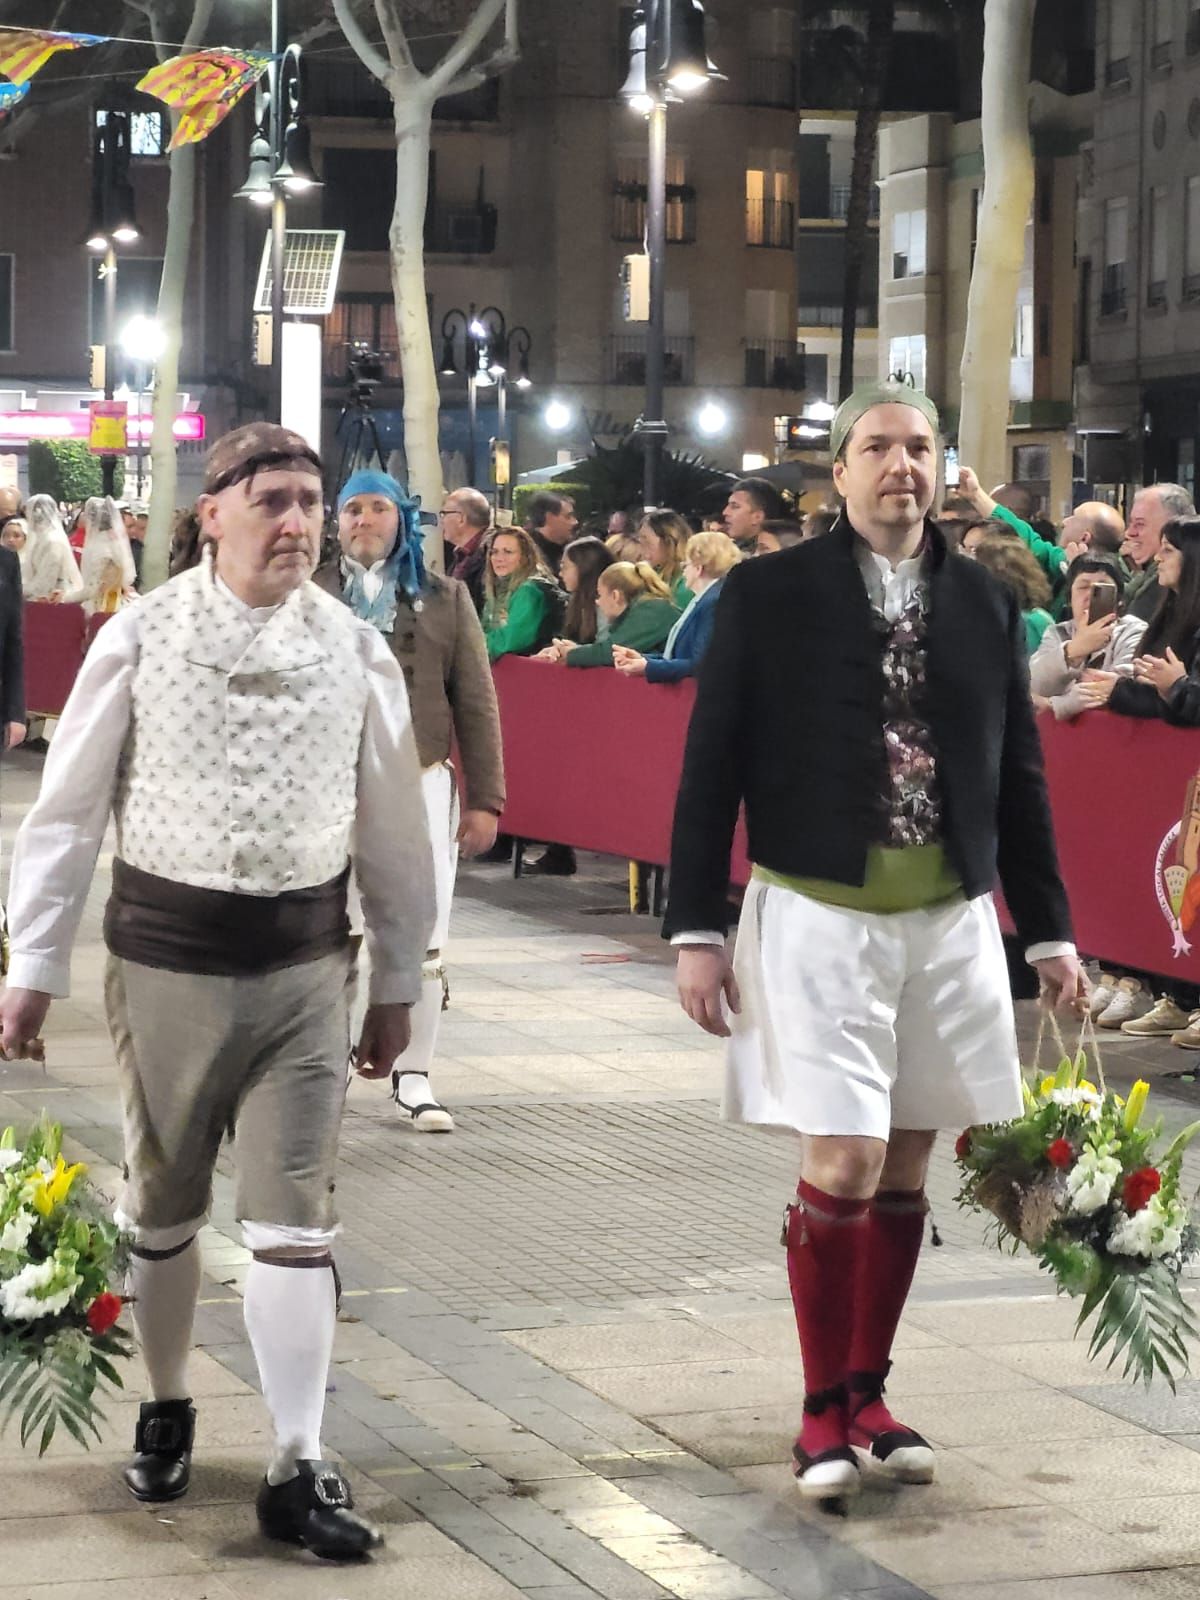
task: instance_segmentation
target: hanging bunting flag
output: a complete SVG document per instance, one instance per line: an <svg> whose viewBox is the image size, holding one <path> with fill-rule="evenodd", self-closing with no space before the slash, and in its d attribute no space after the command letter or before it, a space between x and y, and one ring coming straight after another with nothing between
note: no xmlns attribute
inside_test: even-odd
<svg viewBox="0 0 1200 1600"><path fill-rule="evenodd" d="M13 112L29 92L29 84L16 84L8 82L0 82L0 125Z"/></svg>
<svg viewBox="0 0 1200 1600"><path fill-rule="evenodd" d="M107 43L105 36L36 30L18 30L0 29L0 73L16 85L26 84L56 52Z"/></svg>
<svg viewBox="0 0 1200 1600"><path fill-rule="evenodd" d="M220 123L269 66L271 56L225 49L212 49L176 58L156 66L144 75L137 85L139 91L152 95L180 113L178 126L168 146L169 150L201 141Z"/></svg>

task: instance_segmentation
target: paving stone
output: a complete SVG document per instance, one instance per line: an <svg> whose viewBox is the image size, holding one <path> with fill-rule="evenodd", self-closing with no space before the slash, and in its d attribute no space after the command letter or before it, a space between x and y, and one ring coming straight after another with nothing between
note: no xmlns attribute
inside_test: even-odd
<svg viewBox="0 0 1200 1600"><path fill-rule="evenodd" d="M1130 1424L1169 1433L1194 1433L1200 1430L1200 1378L1180 1380L1175 1395L1163 1385L1156 1385L1148 1390L1130 1383L1088 1386L1075 1392L1088 1403Z"/></svg>

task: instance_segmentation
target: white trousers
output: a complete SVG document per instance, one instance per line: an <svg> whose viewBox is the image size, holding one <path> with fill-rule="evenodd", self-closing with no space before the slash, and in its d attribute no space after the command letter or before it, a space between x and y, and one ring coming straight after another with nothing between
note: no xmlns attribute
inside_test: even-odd
<svg viewBox="0 0 1200 1600"><path fill-rule="evenodd" d="M723 1114L727 1120L823 1135L860 1135L886 1140L890 1129L939 1130L1010 1120L1021 1113L1020 1073L1006 958L990 895L908 912L872 914L824 904L782 887L751 880L741 913L734 964L743 1004L729 1044Z"/></svg>

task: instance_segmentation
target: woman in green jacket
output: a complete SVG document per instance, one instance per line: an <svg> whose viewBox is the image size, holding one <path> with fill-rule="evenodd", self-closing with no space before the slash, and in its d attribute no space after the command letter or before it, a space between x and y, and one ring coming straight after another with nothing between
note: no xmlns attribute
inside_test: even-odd
<svg viewBox="0 0 1200 1600"><path fill-rule="evenodd" d="M523 528L500 529L492 538L485 577L485 598L482 616L489 660L493 662L507 654L529 655L547 642L547 636L561 620L561 599L553 579L545 568L530 536Z"/></svg>
<svg viewBox="0 0 1200 1600"><path fill-rule="evenodd" d="M693 531L686 519L677 512L665 510L645 513L639 527L638 538L643 560L651 565L667 587L674 604L682 611L694 597L683 576L687 545Z"/></svg>
<svg viewBox="0 0 1200 1600"><path fill-rule="evenodd" d="M600 573L597 586L597 607L608 620L608 638L589 645L574 645L566 639L555 640L559 660L576 667L613 666L613 645L620 645L644 653L660 650L681 612L672 600L667 586L647 562L617 562Z"/></svg>

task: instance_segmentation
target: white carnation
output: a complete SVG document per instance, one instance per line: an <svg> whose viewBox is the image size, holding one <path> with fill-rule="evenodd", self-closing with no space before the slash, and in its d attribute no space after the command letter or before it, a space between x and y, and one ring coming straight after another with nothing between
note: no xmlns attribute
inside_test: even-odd
<svg viewBox="0 0 1200 1600"><path fill-rule="evenodd" d="M0 1231L0 1252L18 1252L23 1250L29 1238L36 1221L35 1214L23 1208L17 1212Z"/></svg>
<svg viewBox="0 0 1200 1600"><path fill-rule="evenodd" d="M24 1158L22 1151L10 1148L0 1148L0 1172L20 1164Z"/></svg>
<svg viewBox="0 0 1200 1600"><path fill-rule="evenodd" d="M12 1278L0 1284L0 1312L12 1321L27 1321L58 1313L65 1309L79 1280L74 1273L67 1274L63 1285L63 1268L52 1259L44 1262L28 1264Z"/></svg>
<svg viewBox="0 0 1200 1600"><path fill-rule="evenodd" d="M1108 1250L1112 1253L1155 1259L1175 1253L1181 1248L1183 1228L1186 1222L1186 1211L1176 1200L1164 1205L1157 1194L1139 1211L1118 1221L1108 1236Z"/></svg>

